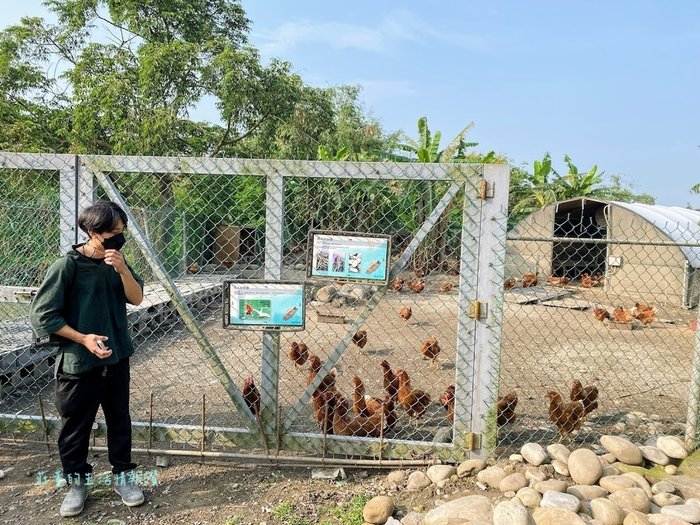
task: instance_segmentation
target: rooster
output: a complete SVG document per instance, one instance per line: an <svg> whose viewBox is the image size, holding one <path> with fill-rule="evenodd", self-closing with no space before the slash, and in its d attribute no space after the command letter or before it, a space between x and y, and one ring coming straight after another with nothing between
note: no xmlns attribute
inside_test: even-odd
<svg viewBox="0 0 700 525"><path fill-rule="evenodd" d="M242 390L242 397L252 414L257 415L260 410L260 401L261 397L260 392L256 385L252 376L249 376L245 381Z"/></svg>
<svg viewBox="0 0 700 525"><path fill-rule="evenodd" d="M352 342L357 346L362 349L367 343L367 331L365 330L360 330L354 334L352 338Z"/></svg>
<svg viewBox="0 0 700 525"><path fill-rule="evenodd" d="M556 426L560 434L560 441L569 436L574 430L578 430L583 425L584 411L584 406L582 401L574 401L566 404L558 392L551 390L544 397L550 401L549 408L549 418Z"/></svg>
<svg viewBox="0 0 700 525"><path fill-rule="evenodd" d="M593 316L594 314L595 319L602 322L606 319L610 320L610 313L604 308L600 307L596 307L593 311Z"/></svg>
<svg viewBox="0 0 700 525"><path fill-rule="evenodd" d="M308 346L304 343L298 343L295 341L290 342L290 348L288 354L290 358L295 364L296 367L298 368L304 365L308 358Z"/></svg>
<svg viewBox="0 0 700 525"><path fill-rule="evenodd" d="M613 314L613 319L619 323L623 323L627 324L631 322L634 317L631 311L621 306L619 306L614 309Z"/></svg>
<svg viewBox="0 0 700 525"><path fill-rule="evenodd" d="M439 402L445 409L447 413L447 417L449 421L453 422L454 420L455 385L451 385L447 387L447 388L439 398Z"/></svg>
<svg viewBox="0 0 700 525"><path fill-rule="evenodd" d="M406 322L411 318L412 314L412 308L410 307L402 307L399 312L400 317Z"/></svg>
<svg viewBox="0 0 700 525"><path fill-rule="evenodd" d="M516 390L512 390L504 396L500 397L497 402L497 424L499 427L512 422L516 419L515 409L518 403L518 395Z"/></svg>
<svg viewBox="0 0 700 525"><path fill-rule="evenodd" d="M399 381L398 379L392 370L388 361L384 360L380 364L383 371L383 386L386 393L392 400L396 399L399 386Z"/></svg>
<svg viewBox="0 0 700 525"><path fill-rule="evenodd" d="M392 285L392 289L397 292L401 291L405 282L403 278L397 277L393 280Z"/></svg>
<svg viewBox="0 0 700 525"><path fill-rule="evenodd" d="M397 395L398 402L404 409L410 417L417 421L426 411L431 402L431 396L422 390L413 388L408 374L405 370L397 369L396 374L399 379L399 387Z"/></svg>
<svg viewBox="0 0 700 525"><path fill-rule="evenodd" d="M571 401L580 401L583 403L584 411L584 417L592 411L598 407L598 389L596 385L589 385L584 388L582 384L579 380L575 379L572 383L569 396Z"/></svg>
<svg viewBox="0 0 700 525"><path fill-rule="evenodd" d="M518 281L514 278L509 278L504 281L503 288L503 290L506 291L511 289L515 287Z"/></svg>
<svg viewBox="0 0 700 525"><path fill-rule="evenodd" d="M522 278L522 287L524 288L537 286L538 282L538 272L534 273L529 273L525 274Z"/></svg>
<svg viewBox="0 0 700 525"><path fill-rule="evenodd" d="M429 339L422 341L421 352L423 359L431 360L429 366L433 366L436 362L437 357L440 353L441 349L435 336L431 336Z"/></svg>

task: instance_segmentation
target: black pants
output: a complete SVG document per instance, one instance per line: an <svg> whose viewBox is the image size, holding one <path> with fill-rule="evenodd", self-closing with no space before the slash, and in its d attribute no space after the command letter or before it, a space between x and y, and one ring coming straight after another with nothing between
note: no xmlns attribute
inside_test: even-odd
<svg viewBox="0 0 700 525"><path fill-rule="evenodd" d="M92 472L92 466L88 462L88 449L93 424L95 420L98 408L101 404L106 421L108 448L108 458L114 474L134 469L137 465L131 461L131 420L129 412L129 384L130 378L129 359L125 358L113 365L100 366L82 374L68 374L58 368L55 389L55 402L58 412L62 418L62 426L58 439L58 447L63 469L63 475L68 479L69 474L73 478Z"/></svg>

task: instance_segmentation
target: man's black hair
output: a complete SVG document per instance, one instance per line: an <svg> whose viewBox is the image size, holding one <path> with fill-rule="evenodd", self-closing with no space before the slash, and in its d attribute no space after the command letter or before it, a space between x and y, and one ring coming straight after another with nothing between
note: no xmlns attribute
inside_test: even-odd
<svg viewBox="0 0 700 525"><path fill-rule="evenodd" d="M82 211L79 217L78 222L79 227L86 233L91 230L97 233L102 233L112 231L118 224L121 221L126 228L128 220L124 211L116 204L110 201L104 200L99 200Z"/></svg>

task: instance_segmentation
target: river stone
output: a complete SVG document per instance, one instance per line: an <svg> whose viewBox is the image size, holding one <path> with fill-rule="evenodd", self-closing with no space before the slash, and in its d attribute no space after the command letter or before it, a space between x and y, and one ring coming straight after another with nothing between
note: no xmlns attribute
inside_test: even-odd
<svg viewBox="0 0 700 525"><path fill-rule="evenodd" d="M544 481L548 478L547 474L543 472L543 471L536 467L528 467L525 472L525 476L530 482L535 483L542 481Z"/></svg>
<svg viewBox="0 0 700 525"><path fill-rule="evenodd" d="M528 482L524 474L517 472L507 476L503 479L499 485L499 490L504 493L507 492L512 491L516 492L521 489L528 486Z"/></svg>
<svg viewBox="0 0 700 525"><path fill-rule="evenodd" d="M674 494L676 491L676 487L671 483L666 481L662 481L657 483L652 486L652 494L667 493Z"/></svg>
<svg viewBox="0 0 700 525"><path fill-rule="evenodd" d="M627 511L636 510L646 513L650 511L650 505L649 500L643 490L637 487L632 488L626 488L610 494L608 499Z"/></svg>
<svg viewBox="0 0 700 525"><path fill-rule="evenodd" d="M551 491L552 490L544 492L540 505L542 507L550 507L561 508L576 512L580 509L581 503L579 499L575 496L561 492Z"/></svg>
<svg viewBox="0 0 700 525"><path fill-rule="evenodd" d="M408 476L408 480L406 488L407 491L420 490L430 486L432 482L430 480L424 472L420 471L414 471Z"/></svg>
<svg viewBox="0 0 700 525"><path fill-rule="evenodd" d="M337 288L332 285L328 285L318 289L316 293L316 300L323 303L330 303L334 298L338 292Z"/></svg>
<svg viewBox="0 0 700 525"><path fill-rule="evenodd" d="M541 507L534 511L533 516L536 525L586 525L586 522L574 512L560 508L545 508Z"/></svg>
<svg viewBox="0 0 700 525"><path fill-rule="evenodd" d="M649 514L648 516L649 522L653 525L693 525L688 522L684 520L669 516L658 514Z"/></svg>
<svg viewBox="0 0 700 525"><path fill-rule="evenodd" d="M538 482L534 485L534 489L543 494L549 491L556 492L565 493L567 488L567 482L560 480L552 479Z"/></svg>
<svg viewBox="0 0 700 525"><path fill-rule="evenodd" d="M523 445L520 452L523 457L526 461L532 465L537 466L541 465L548 459L548 455L544 448L540 445L536 443L528 443Z"/></svg>
<svg viewBox="0 0 700 525"><path fill-rule="evenodd" d="M577 449L570 454L568 461L568 467L570 475L575 484L580 485L592 485L596 483L601 476L604 469L595 453L587 449Z"/></svg>
<svg viewBox="0 0 700 525"><path fill-rule="evenodd" d="M481 471L477 474L477 478L480 482L484 483L493 488L498 488L501 482L507 475L507 474L502 467L496 465L487 468Z"/></svg>
<svg viewBox="0 0 700 525"><path fill-rule="evenodd" d="M685 502L686 504L690 504L698 506L700 506L700 499L696 498L688 498Z"/></svg>
<svg viewBox="0 0 700 525"><path fill-rule="evenodd" d="M524 462L524 458L519 454L511 454L509 457L509 462L514 463L522 463Z"/></svg>
<svg viewBox="0 0 700 525"><path fill-rule="evenodd" d="M653 503L654 503L660 507L663 507L671 505L681 505L685 503L683 499L679 496L674 494L662 492L654 495L652 498Z"/></svg>
<svg viewBox="0 0 700 525"><path fill-rule="evenodd" d="M675 436L659 436L657 439L657 447L670 458L684 459L688 456L688 452L683 441L679 438Z"/></svg>
<svg viewBox="0 0 700 525"><path fill-rule="evenodd" d="M678 518L694 524L700 523L700 507L694 505L683 504L679 505L673 505L664 507L660 510L662 515Z"/></svg>
<svg viewBox="0 0 700 525"><path fill-rule="evenodd" d="M673 464L669 464L664 467L664 470L667 474L672 475L676 475L678 472L678 468L677 466Z"/></svg>
<svg viewBox="0 0 700 525"><path fill-rule="evenodd" d="M552 459L563 461L564 463L568 463L568 459L571 453L567 447L561 444L555 443L547 446L546 449L550 457L554 458Z"/></svg>
<svg viewBox="0 0 700 525"><path fill-rule="evenodd" d="M423 525L442 525L454 523L492 523L492 514L493 510L491 502L487 497L479 495L470 495L450 501L432 510L426 514Z"/></svg>
<svg viewBox="0 0 700 525"><path fill-rule="evenodd" d="M591 506L593 518L599 521L605 525L622 525L624 519L626 514L618 505L604 498L596 498L591 501Z"/></svg>
<svg viewBox="0 0 700 525"><path fill-rule="evenodd" d="M567 488L566 492L573 495L577 497L581 500L592 500L598 498L603 498L607 496L608 492L600 486L596 485L573 485Z"/></svg>
<svg viewBox="0 0 700 525"><path fill-rule="evenodd" d="M392 499L386 496L376 496L367 501L363 509L363 518L365 522L372 524L384 524L394 511L394 503Z"/></svg>
<svg viewBox="0 0 700 525"><path fill-rule="evenodd" d="M516 501L505 501L496 505L493 514L493 525L529 525L529 515L526 507Z"/></svg>
<svg viewBox="0 0 700 525"><path fill-rule="evenodd" d="M471 459L463 462L457 467L457 475L461 478L466 476L470 476L475 475L481 471L486 467L486 461L482 459Z"/></svg>
<svg viewBox="0 0 700 525"><path fill-rule="evenodd" d="M534 489L530 487L526 487L521 489L516 493L516 497L521 501L523 505L529 508L535 508L539 507L542 497L540 493Z"/></svg>
<svg viewBox="0 0 700 525"><path fill-rule="evenodd" d="M623 525L651 525L645 514L637 511L633 511L628 513L623 522Z"/></svg>
<svg viewBox="0 0 700 525"><path fill-rule="evenodd" d="M636 472L627 472L622 475L633 480L636 486L644 490L646 495L650 499L652 498L653 494L651 487L649 483L643 476Z"/></svg>
<svg viewBox="0 0 700 525"><path fill-rule="evenodd" d="M411 511L404 516L400 521L402 525L422 525L424 521L425 514L413 511Z"/></svg>
<svg viewBox="0 0 700 525"><path fill-rule="evenodd" d="M438 483L442 481L447 480L453 475L457 473L456 467L449 465L433 465L428 468L426 473L427 477L434 483Z"/></svg>
<svg viewBox="0 0 700 525"><path fill-rule="evenodd" d="M603 467L603 469L601 477L604 477L613 475L617 475L621 474L620 470L616 467L613 465L608 465Z"/></svg>
<svg viewBox="0 0 700 525"><path fill-rule="evenodd" d="M620 475L613 475L611 476L605 476L599 480L599 485L606 490L611 493L613 493L623 489L626 489L636 487L635 481L631 478Z"/></svg>
<svg viewBox="0 0 700 525"><path fill-rule="evenodd" d="M605 453L605 454L598 456L599 460L600 460L603 467L614 463L618 460L617 459L615 455L611 453Z"/></svg>
<svg viewBox="0 0 700 525"><path fill-rule="evenodd" d="M620 462L631 465L640 465L644 461L639 447L627 439L619 436L605 435L600 438L601 445L609 452L613 453Z"/></svg>
<svg viewBox="0 0 700 525"><path fill-rule="evenodd" d="M388 484L393 485L402 485L406 482L407 475L406 471L402 470L395 470L387 474L386 480Z"/></svg>
<svg viewBox="0 0 700 525"><path fill-rule="evenodd" d="M655 464L664 466L669 464L670 461L668 456L660 449L655 446L644 445L639 447L641 451L644 458L649 461Z"/></svg>
<svg viewBox="0 0 700 525"><path fill-rule="evenodd" d="M551 464L555 472L563 476L569 476L570 474L569 469L566 462L559 460L554 460Z"/></svg>

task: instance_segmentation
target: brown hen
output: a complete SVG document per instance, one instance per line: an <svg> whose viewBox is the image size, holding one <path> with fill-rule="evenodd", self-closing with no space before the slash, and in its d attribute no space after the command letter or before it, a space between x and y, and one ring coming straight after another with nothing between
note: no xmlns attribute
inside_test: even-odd
<svg viewBox="0 0 700 525"><path fill-rule="evenodd" d="M583 402L579 401L575 401L568 403L563 402L561 395L555 391L551 390L544 397L550 401L549 408L549 418L556 426L560 434L561 439L569 437L572 432L579 429L583 423L584 409Z"/></svg>
<svg viewBox="0 0 700 525"><path fill-rule="evenodd" d="M588 385L585 388L579 380L575 379L572 383L569 396L571 401L581 401L583 404L584 412L584 416L589 414L592 411L598 407L598 389L596 385Z"/></svg>
<svg viewBox="0 0 700 525"><path fill-rule="evenodd" d="M422 390L413 388L408 374L405 370L397 369L396 373L399 379L399 388L397 394L398 403L402 406L409 416L415 420L423 416L431 402L431 396Z"/></svg>

